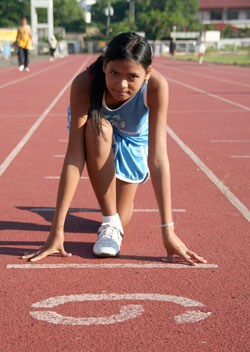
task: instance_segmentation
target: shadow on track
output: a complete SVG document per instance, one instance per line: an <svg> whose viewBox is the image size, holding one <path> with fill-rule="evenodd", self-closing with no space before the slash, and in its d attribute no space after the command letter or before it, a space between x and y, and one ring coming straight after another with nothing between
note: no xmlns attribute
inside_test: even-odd
<svg viewBox="0 0 250 352"><path fill-rule="evenodd" d="M80 217L72 214L73 213L99 213L100 209L84 208L71 208L69 211L66 219L65 228L66 239L65 244L65 251L73 253L73 258L76 256L84 259L97 260L97 257L93 255L93 246L97 231L100 225L100 222L93 220ZM22 241L24 240L16 241L12 241L8 240L4 241L0 241L0 255L5 255L19 257L19 258L24 255L35 251L42 247L50 230L50 224L45 225L29 222L7 221L0 221L0 231L9 230L36 232L47 232L46 236L43 241ZM55 209L54 208L38 207L25 207L19 206L18 209L35 213L43 218L47 222L51 223ZM162 262L160 257L154 257L135 255L130 255L124 253L116 259L112 259L112 263L121 262L121 260L128 261ZM68 241L69 236L74 235L74 233L83 234L89 234L93 235L93 242L79 241ZM98 259L103 262L107 262L105 258ZM62 259L67 263L67 259L60 257ZM58 257L60 256L56 254L51 257Z"/></svg>

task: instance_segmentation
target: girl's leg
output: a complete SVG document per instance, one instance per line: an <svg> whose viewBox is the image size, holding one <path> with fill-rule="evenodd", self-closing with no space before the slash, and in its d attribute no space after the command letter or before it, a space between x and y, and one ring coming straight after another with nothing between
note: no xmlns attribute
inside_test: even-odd
<svg viewBox="0 0 250 352"><path fill-rule="evenodd" d="M92 124L90 118L87 122L85 130L86 161L89 175L91 182L102 212L102 224L98 231L98 237L93 249L94 254L100 257L114 257L119 254L122 241L122 237L123 231L120 219L117 213L116 200L116 180L114 162L112 150L112 146L113 130L111 124L107 121L103 119L102 122L102 133L98 134Z"/></svg>
<svg viewBox="0 0 250 352"><path fill-rule="evenodd" d="M24 56L23 49L20 47L18 47L18 65L20 66L24 64Z"/></svg>
<svg viewBox="0 0 250 352"><path fill-rule="evenodd" d="M101 209L103 216L111 216L117 213L116 200L116 182L114 160L112 150L112 146L113 130L111 124L106 120L102 118L102 133L98 134L92 123L92 119L89 119L86 124L85 132L86 148L86 162L90 180Z"/></svg>
<svg viewBox="0 0 250 352"><path fill-rule="evenodd" d="M138 184L129 183L121 181L122 180L117 179L116 184L116 197L117 211L120 217L123 227L127 225L129 222L131 218L133 211L133 205L135 196L138 186Z"/></svg>
<svg viewBox="0 0 250 352"><path fill-rule="evenodd" d="M25 68L27 68L29 64L29 50L28 49L24 49L24 58L25 56L24 60L24 64Z"/></svg>

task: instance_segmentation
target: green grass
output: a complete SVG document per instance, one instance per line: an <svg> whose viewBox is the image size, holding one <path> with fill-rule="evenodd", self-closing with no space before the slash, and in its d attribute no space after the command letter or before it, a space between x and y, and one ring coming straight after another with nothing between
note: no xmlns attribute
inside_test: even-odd
<svg viewBox="0 0 250 352"><path fill-rule="evenodd" d="M230 65L239 65L250 66L250 55L244 54L231 54L225 55L227 54L222 55L216 54L206 54L204 58L204 62L213 63L225 64ZM198 56L196 55L179 55L181 56L176 55L176 59L187 60L198 61Z"/></svg>

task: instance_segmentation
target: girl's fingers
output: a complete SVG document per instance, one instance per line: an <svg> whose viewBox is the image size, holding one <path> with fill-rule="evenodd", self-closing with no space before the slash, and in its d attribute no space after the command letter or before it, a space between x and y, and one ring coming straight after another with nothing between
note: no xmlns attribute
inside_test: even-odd
<svg viewBox="0 0 250 352"><path fill-rule="evenodd" d="M58 250L51 250L47 249L47 250L42 251L38 253L34 257L30 258L31 263L32 262L35 262L40 260L52 254L57 253L58 253Z"/></svg>
<svg viewBox="0 0 250 352"><path fill-rule="evenodd" d="M178 262L178 257L177 257L173 255L167 255L167 257L165 257L161 258L161 261L170 263L174 263Z"/></svg>
<svg viewBox="0 0 250 352"><path fill-rule="evenodd" d="M29 254L25 254L20 258L25 259L29 259L36 255L37 252L34 252Z"/></svg>
<svg viewBox="0 0 250 352"><path fill-rule="evenodd" d="M202 257L196 254L195 252L189 251L188 254L197 261L203 263L207 263L207 260L206 260Z"/></svg>
<svg viewBox="0 0 250 352"><path fill-rule="evenodd" d="M25 259L29 259L39 254L42 250L41 248L39 251L38 249L38 251L27 254L25 254L20 258Z"/></svg>
<svg viewBox="0 0 250 352"><path fill-rule="evenodd" d="M67 253L63 248L59 250L57 249L47 249L43 248L35 252L22 256L22 259L27 259L32 262L35 262L40 260L50 255L60 253L60 255L64 257L68 257L72 256L72 253Z"/></svg>
<svg viewBox="0 0 250 352"><path fill-rule="evenodd" d="M72 253L70 253L66 252L63 248L60 252L60 254L64 257L71 257L72 255Z"/></svg>
<svg viewBox="0 0 250 352"><path fill-rule="evenodd" d="M196 266L196 263L191 259L189 255L184 255L182 256L184 260L192 266Z"/></svg>

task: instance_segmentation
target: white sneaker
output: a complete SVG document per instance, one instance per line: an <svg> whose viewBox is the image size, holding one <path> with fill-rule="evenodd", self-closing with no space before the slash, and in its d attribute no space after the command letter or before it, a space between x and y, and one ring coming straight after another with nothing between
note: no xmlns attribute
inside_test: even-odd
<svg viewBox="0 0 250 352"><path fill-rule="evenodd" d="M24 70L24 65L20 65L18 69L20 72Z"/></svg>
<svg viewBox="0 0 250 352"><path fill-rule="evenodd" d="M122 241L122 237L121 233L117 227L111 224L107 223L103 223L100 227L98 231L98 238L93 248L93 251L96 256L101 257L114 257L118 255L119 254Z"/></svg>
<svg viewBox="0 0 250 352"><path fill-rule="evenodd" d="M30 71L29 67L26 67L25 70L26 72L30 72Z"/></svg>

